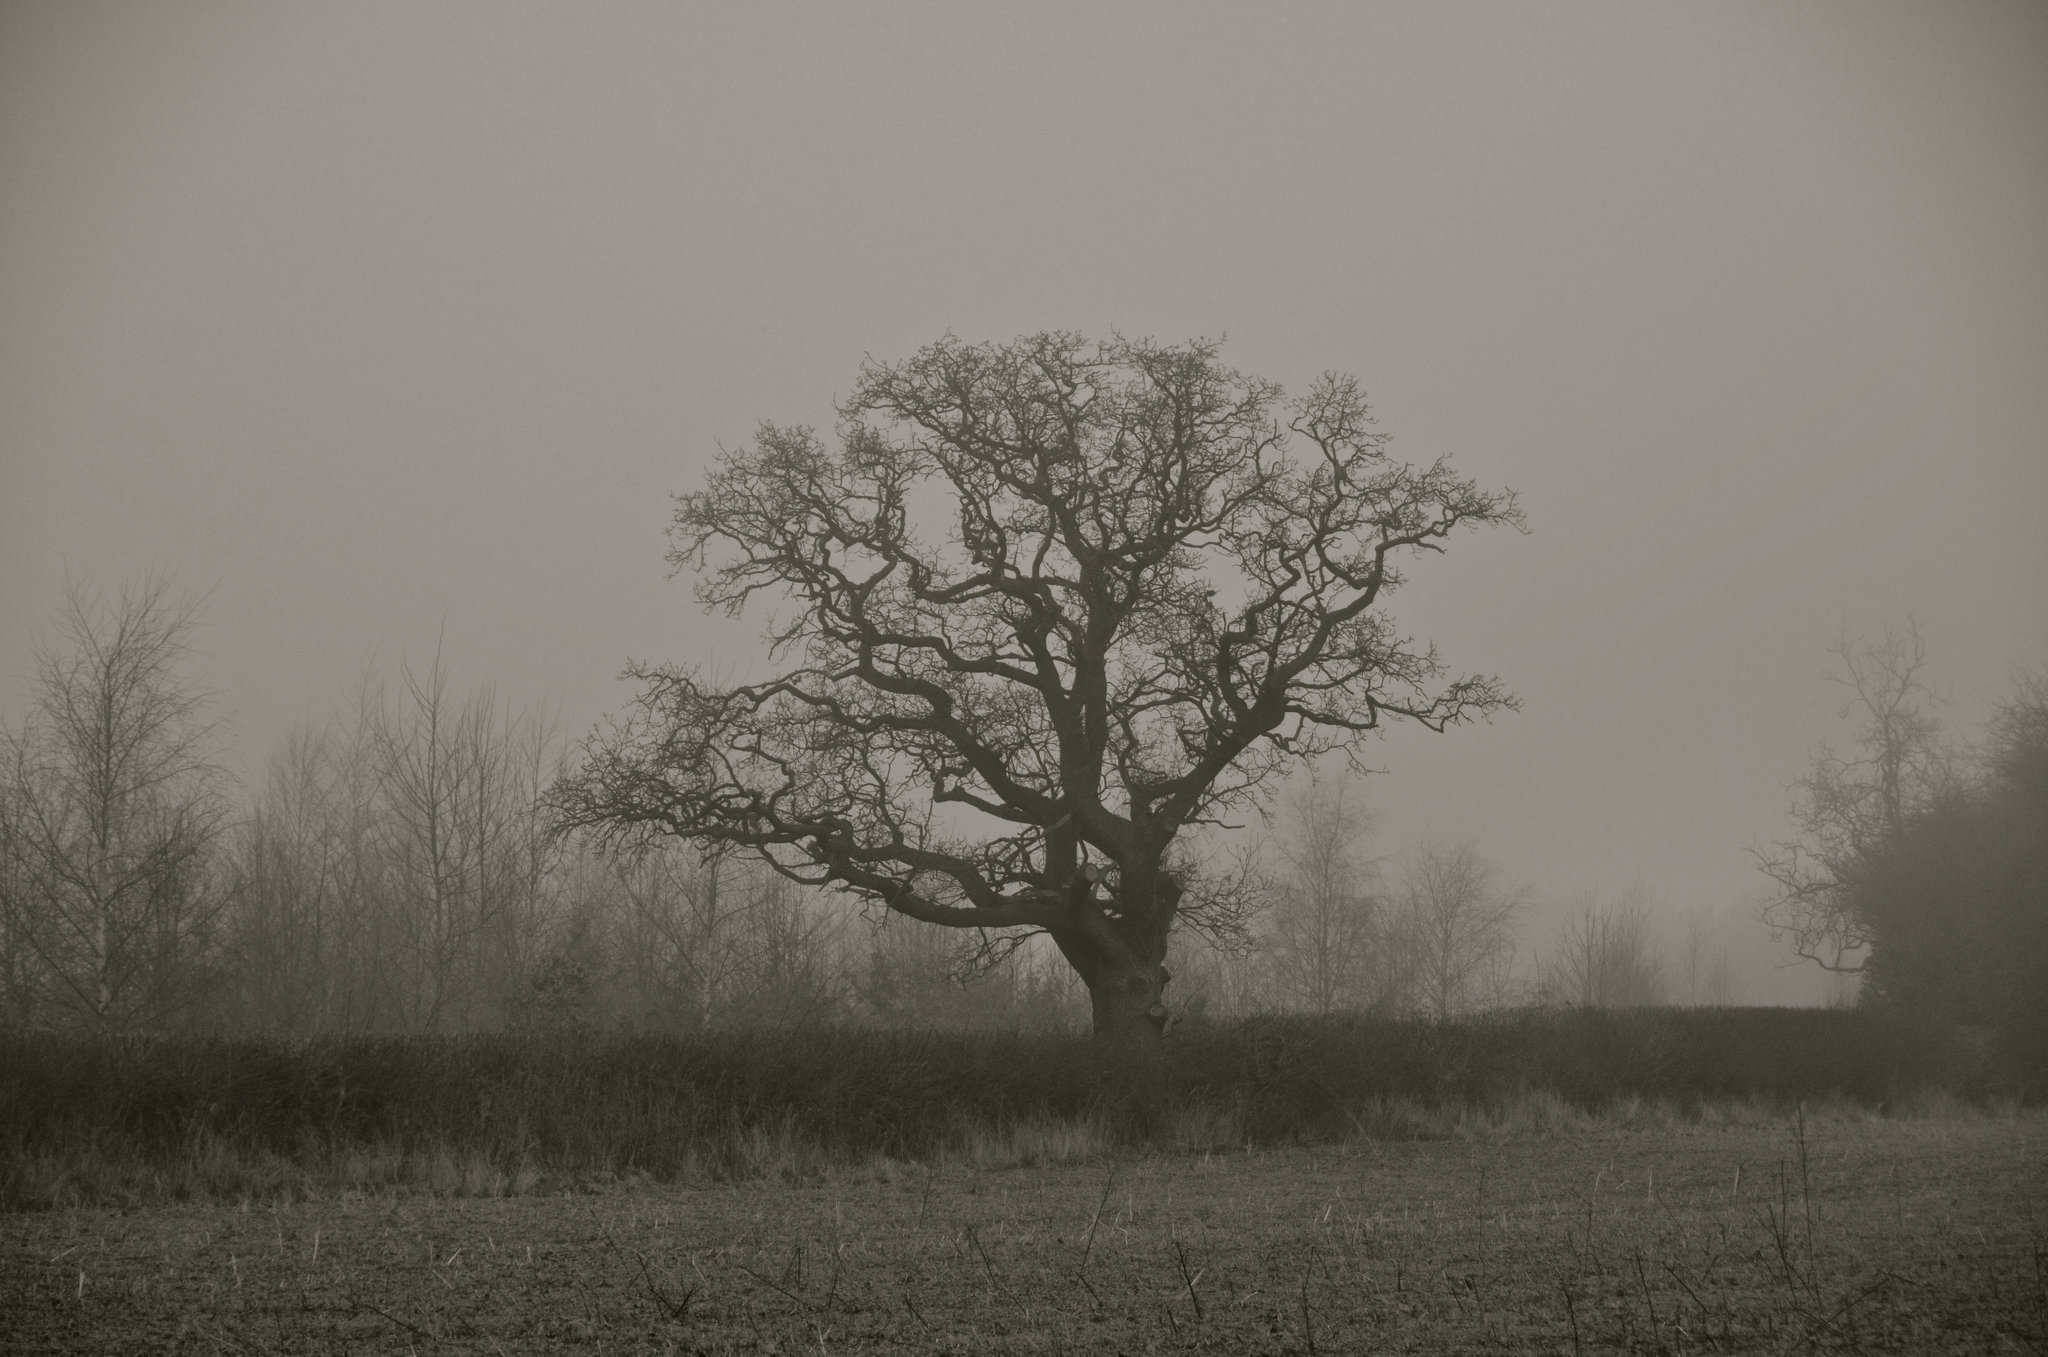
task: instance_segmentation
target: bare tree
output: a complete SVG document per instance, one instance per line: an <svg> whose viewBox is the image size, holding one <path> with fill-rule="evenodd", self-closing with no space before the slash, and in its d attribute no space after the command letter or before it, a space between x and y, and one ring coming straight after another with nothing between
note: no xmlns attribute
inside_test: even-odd
<svg viewBox="0 0 2048 1357"><path fill-rule="evenodd" d="M448 696L446 672L438 654L424 675L401 665L401 694L395 705L380 704L370 712L382 802L381 849L395 888L389 905L396 945L389 951L406 1008L401 1025L408 1030L430 1031L468 1005L472 969L464 964L475 952L480 921L466 815L473 745L471 727L489 715L468 705L459 708Z"/></svg>
<svg viewBox="0 0 2048 1357"><path fill-rule="evenodd" d="M1685 931L1680 961L1680 966L1686 1006L1699 1007L1708 968L1708 943L1706 921L1701 911L1694 909L1686 914Z"/></svg>
<svg viewBox="0 0 2048 1357"><path fill-rule="evenodd" d="M556 796L564 821L619 835L662 833L748 848L800 883L837 883L876 904L942 927L1045 931L1090 989L1097 1037L1131 1050L1154 1051L1166 1018L1164 954L1175 923L1230 928L1245 901L1217 894L1191 860L1182 835L1258 798L1295 759L1348 747L1395 718L1439 729L1509 705L1492 678L1444 679L1444 665L1398 632L1382 608L1405 558L1436 551L1460 528L1521 522L1512 493L1485 491L1439 464L1418 468L1390 460L1354 381L1328 376L1290 405L1274 385L1225 369L1208 342L1169 346L1050 333L1003 346L942 341L895 365L869 364L842 408L837 452L809 429L768 426L678 504L671 561L697 571L702 602L734 612L761 593L789 600L770 636L793 665L769 680L726 688L681 669L635 668L645 693Z"/></svg>
<svg viewBox="0 0 2048 1357"><path fill-rule="evenodd" d="M1261 938L1254 936L1241 945L1220 946L1185 929L1173 937L1168 955L1178 992L1178 1020L1197 1023L1235 1021L1269 1010L1272 1006L1271 966Z"/></svg>
<svg viewBox="0 0 2048 1357"><path fill-rule="evenodd" d="M1708 970L1706 982L1706 999L1710 1006L1726 1007L1737 1003L1741 997L1741 988L1725 948L1717 953Z"/></svg>
<svg viewBox="0 0 2048 1357"><path fill-rule="evenodd" d="M233 992L242 1020L269 1031L465 1030L513 1021L535 1001L534 977L547 941L563 922L562 881L553 868L561 846L539 812L540 791L557 773L557 750L544 720L500 712L489 687L455 696L439 656L424 673L401 664L396 692L367 679L354 707L323 729L296 732L278 754L234 847L243 889L228 931L237 973Z"/></svg>
<svg viewBox="0 0 2048 1357"><path fill-rule="evenodd" d="M342 1014L348 981L347 948L353 942L344 852L347 836L337 833L333 762L324 734L308 726L294 730L270 761L266 780L232 847L241 889L227 929L236 1021L258 1030L298 1034L346 1029Z"/></svg>
<svg viewBox="0 0 2048 1357"><path fill-rule="evenodd" d="M1362 853L1371 818L1357 802L1350 779L1339 778L1332 783L1313 781L1288 800L1288 815L1274 846L1287 869L1276 893L1265 942L1277 987L1285 1001L1323 1015L1345 1006L1383 1007L1397 999L1403 970L1393 930L1378 892L1376 866Z"/></svg>
<svg viewBox="0 0 2048 1357"><path fill-rule="evenodd" d="M1651 937L1649 905L1640 890L1632 890L1616 902L1604 902L1593 892L1581 898L1554 946L1544 988L1556 1001L1586 1008L1637 1007L1665 1002L1663 967Z"/></svg>
<svg viewBox="0 0 2048 1357"><path fill-rule="evenodd" d="M734 866L729 855L702 856L687 848L653 842L624 853L592 855L616 910L604 932L616 960L623 1012L635 1025L694 1032L710 1025L741 980L744 966L738 917L748 901L745 890L734 889Z"/></svg>
<svg viewBox="0 0 2048 1357"><path fill-rule="evenodd" d="M1027 945L1008 950L997 959L975 935L926 928L900 916L884 913L865 931L864 948L853 956L850 989L859 1016L886 1028L1003 1031L1070 1031L1079 1017L1080 988L1069 969L1043 945Z"/></svg>
<svg viewBox="0 0 2048 1357"><path fill-rule="evenodd" d="M868 931L851 985L863 1015L883 1027L894 1029L973 1026L974 1005L968 994L968 985L986 977L986 968L976 968L978 942L970 936L902 925L910 922L889 914L878 920Z"/></svg>
<svg viewBox="0 0 2048 1357"><path fill-rule="evenodd" d="M1855 974L1864 968L1873 934L1855 906L1857 883L1869 869L1879 845L1899 839L1910 817L1955 783L1954 762L1930 709L1935 701L1924 680L1925 644L1910 619L1903 634L1888 628L1877 642L1843 637L1830 649L1838 664L1827 676L1851 694L1840 715L1856 720L1856 749L1845 759L1823 744L1799 787L1793 813L1802 835L1756 852L1760 866L1777 888L1760 913L1775 937L1789 941L1797 955L1832 971Z"/></svg>
<svg viewBox="0 0 2048 1357"><path fill-rule="evenodd" d="M1686 912L1673 989L1690 1006L1728 1006L1736 1001L1739 991L1735 969L1730 953L1730 919L1720 910L1700 905Z"/></svg>
<svg viewBox="0 0 2048 1357"><path fill-rule="evenodd" d="M1898 829L1887 829L1859 846L1852 870L1841 874L1850 910L1871 939L1869 958L1853 998L1918 1018L1988 1028L2013 1067L2048 1075L2048 679L2022 673L2013 696L1996 711L1979 754L1960 769L1953 782L1907 810Z"/></svg>
<svg viewBox="0 0 2048 1357"><path fill-rule="evenodd" d="M728 850L705 854L672 842L649 842L624 852L606 853L585 842L566 864L565 881L550 909L551 937L535 986L548 1007L561 1004L565 985L584 984L592 1011L604 1010L629 1027L688 1033L732 1027L788 1028L824 1020L838 1013L842 999L841 917L827 902Z"/></svg>
<svg viewBox="0 0 2048 1357"><path fill-rule="evenodd" d="M742 989L718 1012L720 1023L772 1028L805 1027L827 1020L839 1012L841 1001L837 968L842 917L835 916L815 890L802 887L778 875L758 869L749 874L750 898L740 916L745 973Z"/></svg>
<svg viewBox="0 0 2048 1357"><path fill-rule="evenodd" d="M1409 955L1414 999L1421 1012L1440 1020L1471 1009L1486 990L1501 991L1505 965L1512 961L1514 920L1528 897L1526 890L1501 887L1497 870L1470 841L1450 846L1425 838L1408 855L1402 879L1400 929Z"/></svg>
<svg viewBox="0 0 2048 1357"><path fill-rule="evenodd" d="M383 891L385 956L401 986L398 1025L405 1030L466 1029L504 1022L524 998L543 930L540 896L555 840L540 824L538 803L550 764L546 726L536 719L504 716L487 684L458 701L450 693L448 676L438 653L424 672L400 665L398 696L366 708L378 797L377 820Z"/></svg>
<svg viewBox="0 0 2048 1357"><path fill-rule="evenodd" d="M25 808L17 804L26 790L10 769L0 776L0 1030L26 1028L37 1022L42 1006L43 966L27 931L33 899L31 881L10 842L11 827L25 816ZM12 747L0 746L11 756Z"/></svg>
<svg viewBox="0 0 2048 1357"><path fill-rule="evenodd" d="M148 1028L184 1015L202 995L218 919L229 894L215 854L230 815L228 780L214 760L214 727L205 717L207 698L179 674L195 614L172 598L168 582L157 578L124 588L110 601L72 589L59 616L60 644L39 651L35 694L23 724L0 735L6 789L0 800L0 848L10 963L34 990L37 1011L96 1030Z"/></svg>
<svg viewBox="0 0 2048 1357"><path fill-rule="evenodd" d="M1471 991L1473 1006L1481 1010L1495 1011L1514 1007L1528 1001L1531 996L1531 986L1520 965L1520 947L1511 932L1499 946L1490 951L1475 975Z"/></svg>

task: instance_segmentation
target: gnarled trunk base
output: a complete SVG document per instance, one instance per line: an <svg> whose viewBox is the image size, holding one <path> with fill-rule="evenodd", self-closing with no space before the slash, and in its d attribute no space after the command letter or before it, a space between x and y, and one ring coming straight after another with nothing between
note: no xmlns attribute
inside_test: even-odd
<svg viewBox="0 0 2048 1357"><path fill-rule="evenodd" d="M1160 1046L1168 1014L1163 1002L1164 970L1153 966L1154 978L1136 973L1110 977L1090 987L1093 1035L1097 1042L1109 1047L1155 1052Z"/></svg>
<svg viewBox="0 0 2048 1357"><path fill-rule="evenodd" d="M1157 1135L1165 1109L1167 1088L1164 1034L1168 1016L1161 997L1167 973L1157 964L1094 977L1090 987L1093 1040L1092 1065L1102 1112L1108 1116L1119 1139L1142 1144Z"/></svg>
<svg viewBox="0 0 2048 1357"><path fill-rule="evenodd" d="M1092 1032L1097 1049L1157 1067L1163 1058L1163 1037L1168 1017L1163 990L1172 977L1163 964L1165 941L1163 929L1153 936L1138 928L1101 928L1051 931L1052 939L1088 988L1092 1011Z"/></svg>

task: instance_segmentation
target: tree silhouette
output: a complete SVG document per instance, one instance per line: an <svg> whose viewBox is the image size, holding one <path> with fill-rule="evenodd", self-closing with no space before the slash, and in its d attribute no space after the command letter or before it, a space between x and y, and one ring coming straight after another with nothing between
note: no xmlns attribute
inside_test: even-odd
<svg viewBox="0 0 2048 1357"><path fill-rule="evenodd" d="M799 882L837 885L915 920L1009 937L1047 933L1090 990L1097 1038L1141 1051L1155 1048L1165 1020L1163 955L1175 922L1227 930L1242 904L1242 878L1203 869L1187 833L1257 800L1293 761L1355 744L1396 718L1438 730L1513 704L1493 677L1449 677L1435 651L1402 636L1384 610L1405 558L1438 551L1459 528L1522 523L1513 492L1483 490L1438 462L1421 468L1391 460L1354 379L1327 375L1290 403L1276 385L1223 367L1210 341L1174 345L1049 333L998 346L946 339L897 364L869 363L841 409L835 449L810 428L764 425L751 444L726 455L703 489L678 497L670 562L697 572L700 601L735 615L759 594L790 604L769 627L780 674L728 687L681 668L633 667L645 690L554 793L563 823L618 840L650 833L748 849Z"/></svg>
<svg viewBox="0 0 2048 1357"><path fill-rule="evenodd" d="M216 727L205 717L209 697L180 674L196 612L174 598L167 578L147 578L107 597L70 589L59 619L61 642L39 651L32 703L20 727L0 727L0 951L7 955L10 988L22 988L19 1008L95 1032L146 1029L178 1021L205 995L220 916L230 896L215 859L229 815L228 780L213 758Z"/></svg>
<svg viewBox="0 0 2048 1357"><path fill-rule="evenodd" d="M1879 640L1840 638L1830 649L1839 665L1827 675L1851 693L1840 714L1857 719L1856 748L1846 759L1822 745L1800 785L1793 813L1803 836L1754 851L1760 866L1776 888L1760 912L1775 937L1789 942L1797 956L1831 971L1853 974L1864 971L1874 939L1858 893L1879 860L1881 848L1900 839L1909 820L1955 786L1957 770L1931 710L1935 698L1925 683L1926 648L1916 625L1909 622L1903 634L1888 627Z"/></svg>

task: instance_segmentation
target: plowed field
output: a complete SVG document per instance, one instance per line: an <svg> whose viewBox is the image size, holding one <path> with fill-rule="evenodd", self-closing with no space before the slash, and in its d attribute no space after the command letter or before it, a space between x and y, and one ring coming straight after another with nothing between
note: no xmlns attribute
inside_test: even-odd
<svg viewBox="0 0 2048 1357"><path fill-rule="evenodd" d="M408 1197L58 1211L0 1217L0 1345L16 1351L119 1352L1142 1352L2044 1352L2048 1340L2048 1116L2029 1113L1939 1120L1861 1118L1598 1126L1570 1134L1157 1157L995 1171L886 1164L824 1180L701 1187L625 1186L568 1195L475 1199Z"/></svg>

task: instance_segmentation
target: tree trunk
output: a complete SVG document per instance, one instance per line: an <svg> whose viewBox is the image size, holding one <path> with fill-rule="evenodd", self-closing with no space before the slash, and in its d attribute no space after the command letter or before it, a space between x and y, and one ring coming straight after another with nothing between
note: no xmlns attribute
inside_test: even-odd
<svg viewBox="0 0 2048 1357"><path fill-rule="evenodd" d="M1085 920L1079 928L1049 930L1056 945L1090 991L1093 1037L1099 1050L1131 1058L1156 1070L1163 1067L1163 1036L1168 1016L1162 993L1171 977L1163 965L1171 913L1146 919L1153 911L1130 910L1115 923L1101 915L1087 898L1099 876L1087 867L1074 884Z"/></svg>
<svg viewBox="0 0 2048 1357"><path fill-rule="evenodd" d="M1119 1136L1146 1140L1157 1134L1167 1101L1164 1032L1168 1015L1161 996L1168 977L1163 965L1126 955L1116 964L1096 967L1084 975L1091 998L1093 1043L1090 1064L1103 1111L1109 1116Z"/></svg>
<svg viewBox="0 0 2048 1357"><path fill-rule="evenodd" d="M1163 1057L1163 1036L1167 1015L1162 994L1169 975L1161 964L1134 961L1118 966L1106 966L1084 974L1091 998L1093 1037L1100 1047L1154 1063Z"/></svg>

